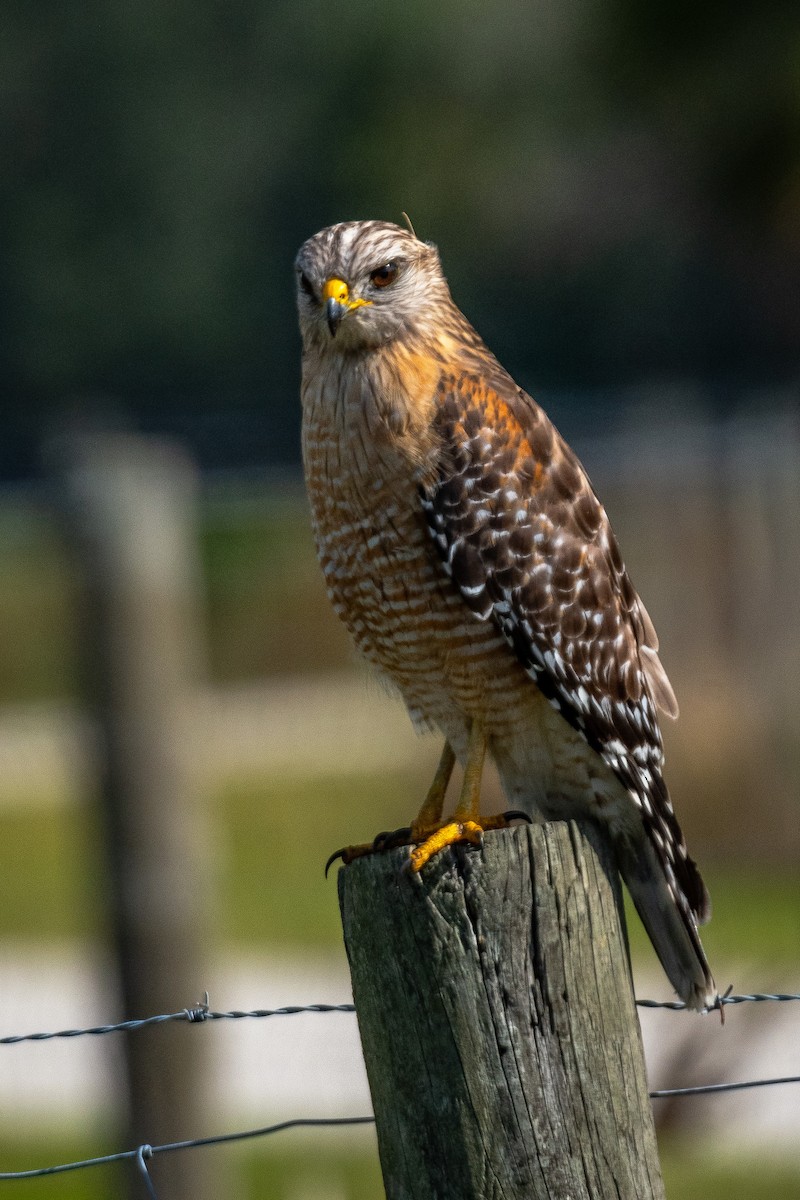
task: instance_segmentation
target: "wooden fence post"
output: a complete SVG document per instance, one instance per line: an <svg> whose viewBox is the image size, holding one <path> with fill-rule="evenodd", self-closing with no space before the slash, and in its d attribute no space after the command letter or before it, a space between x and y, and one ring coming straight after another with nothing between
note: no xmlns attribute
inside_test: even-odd
<svg viewBox="0 0 800 1200"><path fill-rule="evenodd" d="M640 1035L631 984L619 881L609 848L591 822L524 826L486 836L483 851L460 848L442 853L417 877L402 870L406 849L359 859L339 872L340 905L360 1030L374 1107L387 1200L657 1200L664 1197Z"/></svg>
<svg viewBox="0 0 800 1200"><path fill-rule="evenodd" d="M206 805L191 763L190 716L203 663L195 521L199 481L192 463L176 445L133 435L97 432L68 435L59 446L64 500L84 579L81 614L85 702L95 719L99 738L99 788L109 880L108 903L126 1018L137 1018L178 1010L200 1000L207 969L211 906L210 857L211 838ZM203 1031L185 1024L125 1035L129 1090L128 1137L134 1144L166 1142L196 1136L204 1131L206 1070ZM209 1198L223 1193L214 1165L199 1155L161 1155L150 1167L158 1191L173 1200ZM142 1194L141 1181L130 1172L130 1196Z"/></svg>

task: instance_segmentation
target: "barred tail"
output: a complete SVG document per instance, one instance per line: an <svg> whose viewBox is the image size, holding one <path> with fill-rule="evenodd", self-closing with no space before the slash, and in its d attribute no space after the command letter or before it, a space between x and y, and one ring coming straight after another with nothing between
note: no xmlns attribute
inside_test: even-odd
<svg viewBox="0 0 800 1200"><path fill-rule="evenodd" d="M642 837L633 841L628 836L617 840L617 855L621 873L639 915L668 978L680 998L691 1009L699 1011L712 1007L717 1000L717 989L697 931L697 922L689 902L681 892L672 893L662 865L650 840L642 828ZM704 915L710 912L705 890L694 863L686 859L686 869L696 875L695 887L706 896Z"/></svg>

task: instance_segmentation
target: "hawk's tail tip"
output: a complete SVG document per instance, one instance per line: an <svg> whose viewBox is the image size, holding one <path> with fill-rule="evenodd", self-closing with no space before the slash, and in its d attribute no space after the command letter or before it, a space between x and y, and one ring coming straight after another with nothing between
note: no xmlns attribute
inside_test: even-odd
<svg viewBox="0 0 800 1200"><path fill-rule="evenodd" d="M673 897L662 868L649 841L645 840L632 852L623 853L620 862L621 873L642 922L666 974L679 997L690 1010L702 1011L717 1007L718 992L688 902L683 907Z"/></svg>

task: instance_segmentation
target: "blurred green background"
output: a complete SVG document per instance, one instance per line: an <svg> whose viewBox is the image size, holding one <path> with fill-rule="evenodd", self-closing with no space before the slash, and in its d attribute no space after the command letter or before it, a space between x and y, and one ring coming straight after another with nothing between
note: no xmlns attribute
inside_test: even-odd
<svg viewBox="0 0 800 1200"><path fill-rule="evenodd" d="M716 916L703 937L721 983L743 990L800 990L799 822L800 440L797 397L800 325L800 17L796 3L735 4L511 3L375 4L154 2L26 5L10 0L0 17L0 406L0 936L3 946L41 957L109 943L108 889L93 775L64 768L83 706L84 586L51 469L53 440L63 429L121 427L180 442L202 470L193 528L198 561L202 693L219 722L213 752L190 732L213 834L213 912L206 938L217 955L273 961L341 962L335 889L320 870L331 849L407 820L425 788L437 751L428 741L409 751L400 708L371 739L359 712L373 701L326 600L314 556L299 472L298 350L290 264L301 240L334 220L411 215L419 235L438 243L455 298L504 363L575 442L613 518L634 578L655 620L683 714L666 732L670 788L713 895ZM796 1139L726 1137L721 1099L714 1110L673 1106L659 1117L669 1198L800 1195ZM356 1200L381 1194L374 1152L364 1139L320 1142L310 1174L308 1146L283 1141L225 1154L231 1194L298 1200ZM1 1167L35 1165L120 1148L105 1108L72 1122L44 1111L0 1124ZM732 1013L720 1058L708 1058L703 1029L678 1038L665 1086L754 1073L746 1053L773 1017L762 1009L754 1026ZM28 1197L109 1195L109 1177L82 1173L56 1181L8 1185ZM286 689L299 699L295 756L272 753L270 722L285 706ZM649 992L667 995L635 920L632 947ZM786 1036L777 1074L798 1073L796 1025ZM318 754L304 751L340 708L344 715ZM237 740L225 734L245 711L265 715Z"/></svg>

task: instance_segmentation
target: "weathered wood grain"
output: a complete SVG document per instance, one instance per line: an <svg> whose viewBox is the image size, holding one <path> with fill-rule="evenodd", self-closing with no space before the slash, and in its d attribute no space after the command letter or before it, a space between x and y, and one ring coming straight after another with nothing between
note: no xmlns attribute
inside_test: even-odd
<svg viewBox="0 0 800 1200"><path fill-rule="evenodd" d="M387 1200L602 1200L650 1200L663 1194L639 1028L631 986L619 884L609 850L592 824L558 823L520 827L487 836L483 850L459 847L442 853L417 877L402 870L407 849L358 859L339 873L340 904L360 1029L375 1112Z"/></svg>

